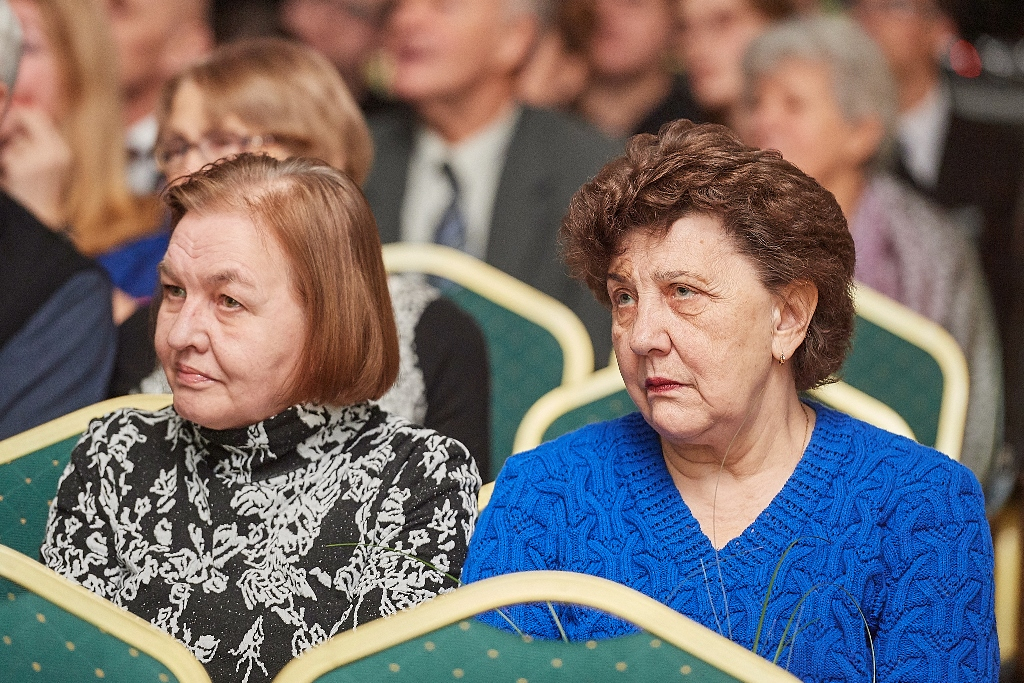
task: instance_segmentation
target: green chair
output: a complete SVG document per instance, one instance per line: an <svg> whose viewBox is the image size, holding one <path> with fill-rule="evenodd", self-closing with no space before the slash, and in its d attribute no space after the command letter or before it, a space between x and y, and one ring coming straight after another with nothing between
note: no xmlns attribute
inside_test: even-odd
<svg viewBox="0 0 1024 683"><path fill-rule="evenodd" d="M905 420L920 443L932 446L958 461L960 455L966 421L969 381L966 360L955 340L938 324L867 287L859 285L856 291L857 318L852 347L840 375L846 383L892 408Z"/></svg>
<svg viewBox="0 0 1024 683"><path fill-rule="evenodd" d="M591 423L618 418L637 409L627 393L613 358L609 366L592 374L586 381L554 389L539 400L525 415L516 435L514 452L521 452ZM816 400L855 417L895 433L914 438L914 433L900 415L890 407L843 382L837 382L808 392ZM491 493L481 490L481 502L485 504Z"/></svg>
<svg viewBox="0 0 1024 683"><path fill-rule="evenodd" d="M420 605L337 636L292 660L275 679L275 683L335 683L373 681L428 683L457 680L544 683L575 681L671 681L792 683L798 680L791 674L633 589L593 576L565 572L539 571L500 576L465 586ZM471 619L475 615L509 605L535 602L570 603L598 609L630 622L642 629L638 634L605 640L581 642L543 641L508 633Z"/></svg>
<svg viewBox="0 0 1024 683"><path fill-rule="evenodd" d="M636 406L628 395L613 356L608 366L591 374L587 379L581 382L556 388L537 401L524 416L516 433L513 452L518 453L535 447L588 424L617 418L637 410Z"/></svg>
<svg viewBox="0 0 1024 683"><path fill-rule="evenodd" d="M555 387L580 381L592 372L594 364L593 348L583 323L566 306L499 270L461 252L433 244L396 243L386 245L383 250L385 266L389 272L417 272L445 279L455 284L444 293L473 317L483 332L488 346L491 386L491 471L495 476L512 451L515 432L523 416L534 402Z"/></svg>
<svg viewBox="0 0 1024 683"><path fill-rule="evenodd" d="M94 681L136 683L209 683L210 679L201 665L183 645L156 627L56 574L44 566L0 544L0 680L13 682L32 681L55 683Z"/></svg>
<svg viewBox="0 0 1024 683"><path fill-rule="evenodd" d="M51 501L56 492L59 479L69 461L71 452L91 420L122 407L134 407L153 410L163 408L171 403L171 395L131 395L96 403L4 440L0 442L0 543L31 557L37 557L43 539Z"/></svg>

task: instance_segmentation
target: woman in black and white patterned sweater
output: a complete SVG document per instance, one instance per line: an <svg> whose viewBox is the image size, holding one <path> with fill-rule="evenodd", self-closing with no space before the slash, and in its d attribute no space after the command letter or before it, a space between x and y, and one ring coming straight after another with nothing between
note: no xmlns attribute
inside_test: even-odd
<svg viewBox="0 0 1024 683"><path fill-rule="evenodd" d="M174 391L174 406L158 412L121 410L94 422L74 452L53 505L41 556L48 566L169 632L190 648L216 681L268 681L293 657L334 634L420 602L456 585L474 523L479 476L469 455L460 443L386 413L372 403L393 383L399 366L396 334L375 225L361 193L345 175L324 164L301 159L282 161L247 154L203 170L167 192L176 225L161 270L163 292L156 323L156 348Z"/></svg>

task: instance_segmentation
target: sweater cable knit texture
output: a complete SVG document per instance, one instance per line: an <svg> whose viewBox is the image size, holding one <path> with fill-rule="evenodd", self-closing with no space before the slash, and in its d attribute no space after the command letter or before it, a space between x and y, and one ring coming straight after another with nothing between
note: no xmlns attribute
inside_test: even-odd
<svg viewBox="0 0 1024 683"><path fill-rule="evenodd" d="M780 493L746 530L717 553L671 482L657 435L638 413L590 426L508 460L497 481L494 495L478 522L462 577L465 583L519 570L556 569L602 576L643 592L745 647L751 649L773 571L780 567L766 610L757 652L807 681L872 681L872 655L863 621L869 625L879 683L926 681L996 681L999 667L994 615L992 544L979 485L970 471L942 454L816 404L817 422L804 456ZM577 606L555 606L560 621L571 639L607 638L635 631L634 627L603 613ZM505 611L524 632L543 638L558 638L557 628L546 605L523 605ZM500 628L510 628L499 615L490 613L480 618Z"/></svg>

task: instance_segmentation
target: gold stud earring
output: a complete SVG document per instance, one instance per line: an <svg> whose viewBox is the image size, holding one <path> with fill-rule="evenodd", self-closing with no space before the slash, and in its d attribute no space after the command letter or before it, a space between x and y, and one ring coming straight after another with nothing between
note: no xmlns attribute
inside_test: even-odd
<svg viewBox="0 0 1024 683"><path fill-rule="evenodd" d="M786 361L786 358L784 352L780 354L780 359L779 361L780 365L784 365Z"/></svg>

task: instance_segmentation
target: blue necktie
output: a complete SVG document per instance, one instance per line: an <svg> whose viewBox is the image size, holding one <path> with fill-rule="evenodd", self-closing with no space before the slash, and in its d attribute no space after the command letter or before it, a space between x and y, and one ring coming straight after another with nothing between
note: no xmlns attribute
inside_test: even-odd
<svg viewBox="0 0 1024 683"><path fill-rule="evenodd" d="M450 247L464 251L466 243L466 223L465 218L459 206L461 195L459 183L449 163L444 163L441 169L452 189L452 196L451 201L440 220L434 234L434 242L441 245Z"/></svg>

